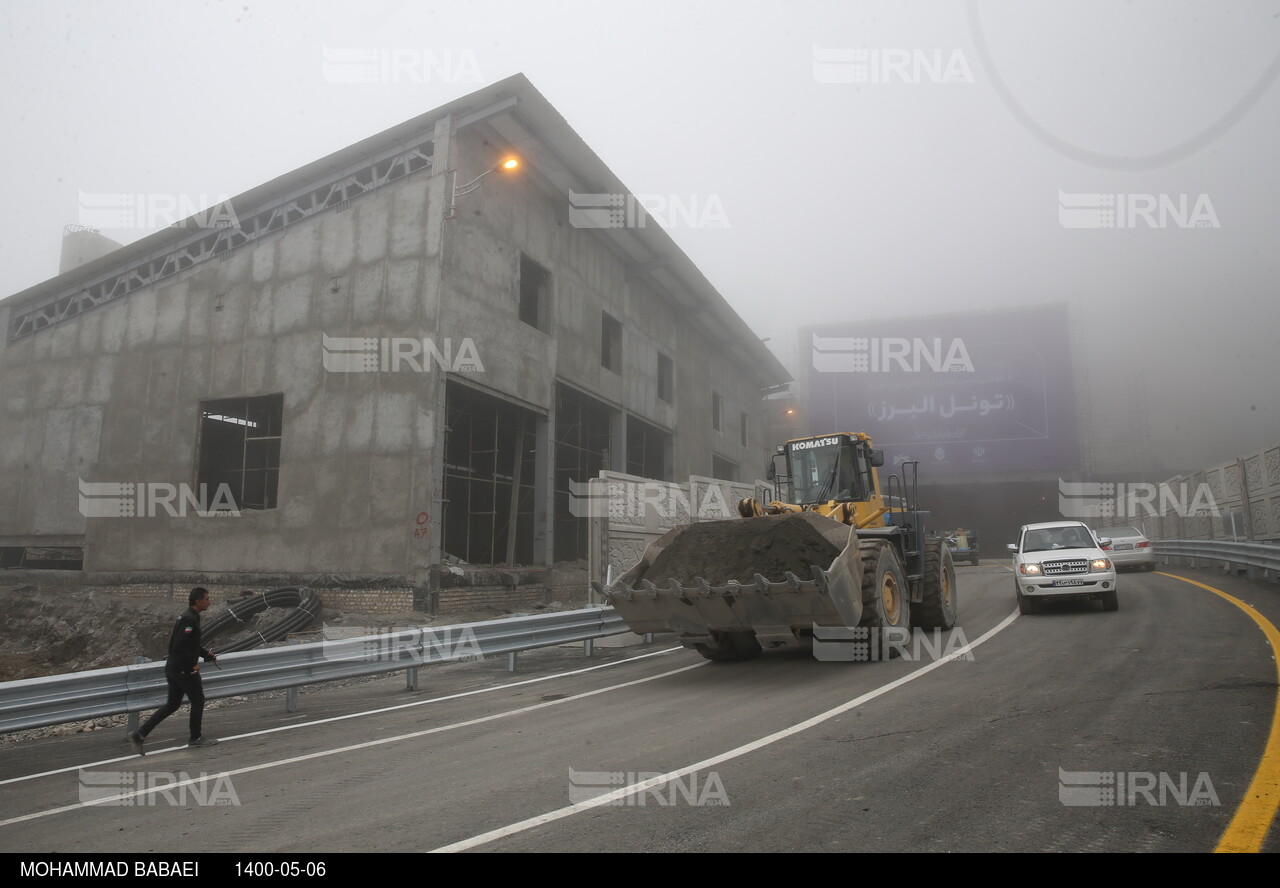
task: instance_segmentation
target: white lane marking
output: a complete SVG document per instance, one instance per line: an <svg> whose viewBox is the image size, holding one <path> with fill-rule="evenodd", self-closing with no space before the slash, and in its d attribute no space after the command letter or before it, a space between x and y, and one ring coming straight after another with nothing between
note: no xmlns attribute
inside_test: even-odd
<svg viewBox="0 0 1280 888"><path fill-rule="evenodd" d="M308 728L349 719L381 714L407 708L443 702L475 695L514 688L560 678L578 675L606 668L683 650L683 647L674 647L580 669L479 689L391 706L276 727L223 738L223 742L266 735L279 732ZM129 755L0 780L0 786L100 766L138 759L136 754ZM151 755L186 749L186 744L149 751Z"/></svg>
<svg viewBox="0 0 1280 888"><path fill-rule="evenodd" d="M791 726L736 748L677 770L568 806L435 849L428 853L441 853L463 851L539 826L643 792L671 781L745 755L807 730L858 707L914 680L971 651L1011 624L1018 616L1016 610L996 626L971 643L932 663L834 708Z"/></svg>
<svg viewBox="0 0 1280 888"><path fill-rule="evenodd" d="M106 798L45 810L0 821L0 827L37 819L65 812L151 794L180 786L255 772L412 739L507 718L629 687L668 677L707 665L709 661L704 661L659 674L581 693L560 699L533 704L526 707L414 732L311 753L226 771L164 786L124 793Z"/></svg>

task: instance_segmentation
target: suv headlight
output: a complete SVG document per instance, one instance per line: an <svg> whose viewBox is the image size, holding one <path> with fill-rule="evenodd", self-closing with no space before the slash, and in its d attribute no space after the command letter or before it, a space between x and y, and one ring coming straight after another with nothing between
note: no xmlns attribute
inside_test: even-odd
<svg viewBox="0 0 1280 888"><path fill-rule="evenodd" d="M1041 576L1043 572L1041 564L1035 563L1023 563L1019 565L1019 572L1025 576Z"/></svg>
<svg viewBox="0 0 1280 888"><path fill-rule="evenodd" d="M1111 569L1111 563L1109 559L1103 558L1096 559L1091 562L1091 570L1096 571L1105 571Z"/></svg>

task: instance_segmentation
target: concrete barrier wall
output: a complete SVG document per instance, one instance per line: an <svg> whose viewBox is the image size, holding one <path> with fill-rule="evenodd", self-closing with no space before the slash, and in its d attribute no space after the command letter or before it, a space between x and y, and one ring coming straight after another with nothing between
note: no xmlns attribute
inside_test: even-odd
<svg viewBox="0 0 1280 888"><path fill-rule="evenodd" d="M674 527L695 522L737 518L737 500L753 496L767 501L773 498L772 485L765 481L737 482L691 475L686 483L663 482L606 470L590 482L590 502L598 514L591 516L589 538L590 553L589 578L606 583L610 568L615 579L638 562L649 544Z"/></svg>
<svg viewBox="0 0 1280 888"><path fill-rule="evenodd" d="M1180 510L1166 503L1160 505L1159 515L1146 521L1148 535L1157 539L1246 539L1258 541L1280 541L1280 442L1233 460L1188 474L1175 476L1164 483L1177 492L1185 484L1191 493L1190 505L1196 503L1195 492L1203 489L1209 495L1199 497L1202 504L1211 500L1216 510Z"/></svg>

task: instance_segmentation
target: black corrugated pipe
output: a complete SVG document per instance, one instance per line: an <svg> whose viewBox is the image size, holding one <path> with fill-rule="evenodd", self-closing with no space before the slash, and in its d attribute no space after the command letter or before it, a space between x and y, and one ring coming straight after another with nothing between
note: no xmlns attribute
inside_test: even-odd
<svg viewBox="0 0 1280 888"><path fill-rule="evenodd" d="M239 600L228 606L227 611L210 620L202 629L202 641L207 642L219 634L243 628L250 618L272 607L292 609L282 619L260 632L228 645L209 649L216 655L230 652L250 650L262 644L281 639L291 633L305 630L319 615L323 606L319 596L307 587L283 587Z"/></svg>

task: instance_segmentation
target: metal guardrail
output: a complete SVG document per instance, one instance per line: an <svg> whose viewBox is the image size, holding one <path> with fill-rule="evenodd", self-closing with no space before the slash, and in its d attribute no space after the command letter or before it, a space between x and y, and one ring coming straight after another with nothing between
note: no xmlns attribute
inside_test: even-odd
<svg viewBox="0 0 1280 888"><path fill-rule="evenodd" d="M1214 562L1225 562L1261 571L1266 571L1274 575L1280 573L1280 546L1274 544L1244 541L1218 540L1156 540L1152 542L1158 558L1183 557Z"/></svg>
<svg viewBox="0 0 1280 888"><path fill-rule="evenodd" d="M201 669L206 699L215 699L384 673L407 671L409 687L416 688L416 668L428 664L508 655L508 669L513 669L518 651L581 641L586 642L589 654L591 640L631 631L613 608L594 608L548 614L507 618L487 622L414 628L379 634L225 654ZM168 696L163 662L156 662L0 683L0 733L123 714L132 715L161 706Z"/></svg>

